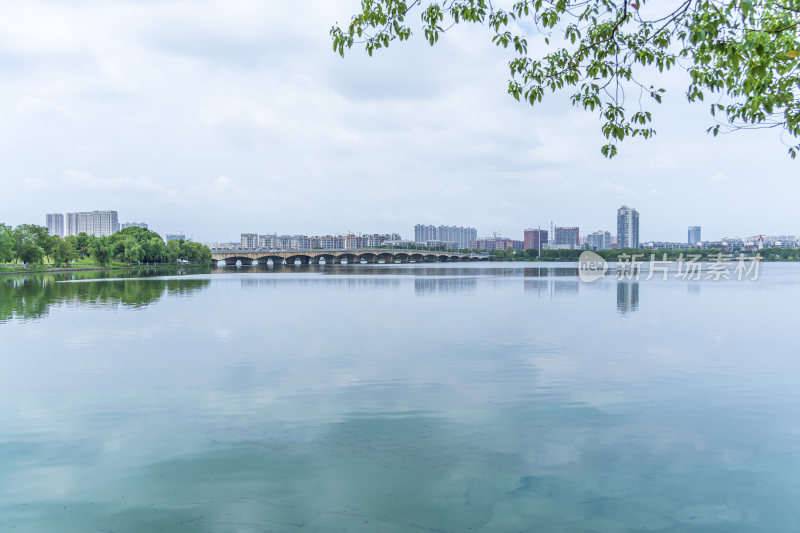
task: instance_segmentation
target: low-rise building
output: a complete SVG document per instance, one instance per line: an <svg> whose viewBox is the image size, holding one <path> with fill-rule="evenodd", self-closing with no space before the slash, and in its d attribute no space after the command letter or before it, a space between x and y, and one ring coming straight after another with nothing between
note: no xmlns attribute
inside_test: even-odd
<svg viewBox="0 0 800 533"><path fill-rule="evenodd" d="M120 225L120 229L125 229L131 227L137 227L145 229L148 229L148 224L141 222L125 222Z"/></svg>
<svg viewBox="0 0 800 533"><path fill-rule="evenodd" d="M655 241L648 241L650 242L641 243L640 246L641 249L650 250L684 250L688 249L692 247L687 243L677 242Z"/></svg>
<svg viewBox="0 0 800 533"><path fill-rule="evenodd" d="M553 243L558 246L565 246L572 249L576 249L580 248L580 242L579 227L555 227Z"/></svg>
<svg viewBox="0 0 800 533"><path fill-rule="evenodd" d="M591 233L586 236L586 243L590 250L603 250L610 249L612 245L611 232L599 230L595 232Z"/></svg>
<svg viewBox="0 0 800 533"><path fill-rule="evenodd" d="M259 248L259 235L256 233L241 233L241 248L244 249L254 250Z"/></svg>
<svg viewBox="0 0 800 533"><path fill-rule="evenodd" d="M523 249L537 249L544 248L548 243L548 231L539 229L525 229L524 232Z"/></svg>

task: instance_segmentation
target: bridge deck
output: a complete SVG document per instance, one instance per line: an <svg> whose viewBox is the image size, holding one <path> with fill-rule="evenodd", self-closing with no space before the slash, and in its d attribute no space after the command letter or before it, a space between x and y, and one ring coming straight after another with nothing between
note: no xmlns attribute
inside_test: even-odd
<svg viewBox="0 0 800 533"><path fill-rule="evenodd" d="M407 262L411 261L420 262L449 261L475 261L488 260L490 256L483 254L422 250L388 249L352 249L349 250L212 250L212 259L217 262L224 261L229 264L239 261L251 260L263 264L269 261L282 263L288 260L293 263L297 261L304 263L319 263L321 259L328 263L340 263L343 259L349 263L365 260L370 263L377 263L382 261L395 263L396 261Z"/></svg>

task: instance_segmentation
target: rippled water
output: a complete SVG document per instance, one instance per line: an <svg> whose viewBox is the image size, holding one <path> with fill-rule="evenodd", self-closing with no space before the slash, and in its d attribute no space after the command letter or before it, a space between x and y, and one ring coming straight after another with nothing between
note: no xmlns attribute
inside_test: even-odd
<svg viewBox="0 0 800 533"><path fill-rule="evenodd" d="M795 307L800 297L800 265L766 264L758 281L661 281L580 283L575 270L557 264L472 264L230 268L192 276L112 278L97 275L0 277L0 531L49 532L207 531L212 532L311 531L786 532L800 530L800 381Z"/></svg>

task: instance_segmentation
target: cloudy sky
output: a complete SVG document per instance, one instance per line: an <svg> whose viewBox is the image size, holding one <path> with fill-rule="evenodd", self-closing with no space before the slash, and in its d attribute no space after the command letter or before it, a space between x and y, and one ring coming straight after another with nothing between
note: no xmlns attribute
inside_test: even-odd
<svg viewBox="0 0 800 533"><path fill-rule="evenodd" d="M642 240L685 240L687 225L702 225L704 239L757 234L800 233L800 163L791 161L777 131L744 132L713 139L704 133L710 122L706 105L686 104L681 88L686 78L677 73L662 82L671 89L655 117L656 139L624 143L619 156L609 162L598 153L603 141L598 116L570 108L566 95L556 95L533 109L506 95L508 53L494 48L485 28L455 28L433 49L418 38L370 57L356 49L343 59L332 52L328 31L334 22L346 22L358 6L358 1L269 2L244 0L152 1L30 0L5 5L0 29L0 221L14 225L26 222L44 224L44 213L115 208L123 221L146 221L156 232L182 232L203 242L238 240L240 232L280 233L397 232L411 238L414 223L472 225L482 234L497 232L519 239L525 226L579 225L583 234L599 229L615 230L615 211L623 202L640 210Z"/></svg>

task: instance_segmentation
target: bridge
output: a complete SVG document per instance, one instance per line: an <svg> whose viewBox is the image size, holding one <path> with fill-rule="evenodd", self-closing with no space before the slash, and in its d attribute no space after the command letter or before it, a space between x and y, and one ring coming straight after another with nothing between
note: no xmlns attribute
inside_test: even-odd
<svg viewBox="0 0 800 533"><path fill-rule="evenodd" d="M284 250L280 251L270 250L212 250L212 259L215 264L222 262L229 266L234 265L239 261L242 265L257 264L289 265L302 264L340 264L345 262L349 264L359 264L363 261L373 264L382 263L402 263L488 261L490 256L481 254L420 250L394 249L349 249L345 250Z"/></svg>

